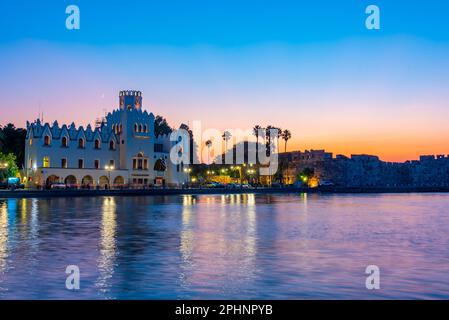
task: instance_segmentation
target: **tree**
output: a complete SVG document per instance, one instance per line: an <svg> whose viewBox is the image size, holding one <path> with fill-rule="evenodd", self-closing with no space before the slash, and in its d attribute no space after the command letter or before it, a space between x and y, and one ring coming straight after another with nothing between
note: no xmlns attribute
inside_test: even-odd
<svg viewBox="0 0 449 320"><path fill-rule="evenodd" d="M224 155L225 155L228 149L228 141L231 139L232 135L229 131L225 131L222 136L223 140L225 143L225 152L223 154L223 157L225 157ZM225 160L225 159L226 158L223 158L223 164Z"/></svg>
<svg viewBox="0 0 449 320"><path fill-rule="evenodd" d="M255 135L256 139L256 165L259 162L258 159L259 140L259 138L260 132L264 129L259 125L255 125L253 129L253 134Z"/></svg>
<svg viewBox="0 0 449 320"><path fill-rule="evenodd" d="M154 128L155 136L157 137L161 135L167 135L171 134L173 130L169 125L166 119L161 116L157 115L155 118L154 123Z"/></svg>
<svg viewBox="0 0 449 320"><path fill-rule="evenodd" d="M276 135L277 143L278 153L280 153L279 141L282 137L282 132L283 132L281 128L279 127L276 128L276 127L273 129L277 130L277 137Z"/></svg>
<svg viewBox="0 0 449 320"><path fill-rule="evenodd" d="M272 145L271 136L271 130L277 129L274 126L270 125L269 124L266 128L265 137L266 152L266 156L270 156L271 154Z"/></svg>
<svg viewBox="0 0 449 320"><path fill-rule="evenodd" d="M16 177L17 173L18 173L19 169L16 164L16 157L13 153L5 154L0 152L0 181L2 181L8 178L9 177Z"/></svg>
<svg viewBox="0 0 449 320"><path fill-rule="evenodd" d="M288 140L290 140L292 136L290 131L286 129L282 132L281 136L282 138L285 142L285 153L288 151L286 151L287 149L287 144Z"/></svg>
<svg viewBox="0 0 449 320"><path fill-rule="evenodd" d="M13 153L16 157L15 164L16 162L17 167L23 167L25 155L25 141L27 133L26 129L17 128L12 124L10 123L5 126L0 128L0 152L6 154Z"/></svg>
<svg viewBox="0 0 449 320"><path fill-rule="evenodd" d="M210 158L209 160L210 154L210 149L212 146L212 142L211 140L207 140L205 143L205 145L208 149L208 164L210 164Z"/></svg>
<svg viewBox="0 0 449 320"><path fill-rule="evenodd" d="M198 145L197 144L194 140L193 132L189 127L189 126L183 123L184 124L181 124L179 129L187 131L189 135L189 146L190 150L189 157L190 164L194 164L195 163L194 159L197 154L198 149Z"/></svg>
<svg viewBox="0 0 449 320"><path fill-rule="evenodd" d="M2 131L1 131L0 132L0 149L1 151L6 141L5 135L4 135ZM0 131L1 129L0 127Z"/></svg>
<svg viewBox="0 0 449 320"><path fill-rule="evenodd" d="M298 180L307 185L308 185L309 181L313 178L315 173L313 168L311 168L305 167L298 175Z"/></svg>

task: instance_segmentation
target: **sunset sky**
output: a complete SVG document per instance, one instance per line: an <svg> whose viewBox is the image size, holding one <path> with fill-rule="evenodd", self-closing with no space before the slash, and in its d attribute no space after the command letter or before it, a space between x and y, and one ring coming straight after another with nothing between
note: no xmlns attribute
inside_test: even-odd
<svg viewBox="0 0 449 320"><path fill-rule="evenodd" d="M315 1L241 1L234 0L110 1L75 0L71 1L20 1L1 1L0 9L0 126L10 122L23 127L26 121L37 118L39 110L44 112L45 121L84 125L118 106L118 92L124 89L142 90L144 107L149 111L165 116L172 126L200 120L205 128L228 129L272 125L290 129L294 137L289 143L289 150L322 149L347 155L365 153L379 155L383 160L400 161L418 158L420 154L449 154L449 2L444 0L410 1L319 0ZM70 31L65 28L65 7L70 4L78 5L81 12L81 30ZM365 8L372 3L381 8L381 31L365 29Z"/></svg>

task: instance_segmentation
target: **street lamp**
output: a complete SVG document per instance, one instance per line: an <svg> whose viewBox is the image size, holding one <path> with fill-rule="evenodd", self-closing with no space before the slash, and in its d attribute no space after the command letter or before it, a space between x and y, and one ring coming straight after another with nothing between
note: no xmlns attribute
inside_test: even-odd
<svg viewBox="0 0 449 320"><path fill-rule="evenodd" d="M192 171L192 169L190 168L184 168L184 172L188 174L188 183L190 183L190 174Z"/></svg>
<svg viewBox="0 0 449 320"><path fill-rule="evenodd" d="M110 165L106 165L105 168L106 171L108 171L108 184L111 185L111 171L115 170L114 169L114 166Z"/></svg>

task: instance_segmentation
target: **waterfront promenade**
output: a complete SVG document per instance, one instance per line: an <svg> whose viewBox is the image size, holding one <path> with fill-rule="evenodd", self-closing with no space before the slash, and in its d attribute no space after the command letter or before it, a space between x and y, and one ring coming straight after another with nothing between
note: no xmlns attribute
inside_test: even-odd
<svg viewBox="0 0 449 320"><path fill-rule="evenodd" d="M224 188L215 189L211 188L161 189L135 189L113 190L88 190L84 189L76 190L14 190L16 191L4 190L0 190L0 198L42 198L65 197L90 197L113 196L149 196L176 195L231 194L281 194L304 193L345 193L349 194L364 193L430 193L449 192L449 187L336 187L303 188L294 188L290 187L282 188L255 188L251 189L237 188L228 189Z"/></svg>

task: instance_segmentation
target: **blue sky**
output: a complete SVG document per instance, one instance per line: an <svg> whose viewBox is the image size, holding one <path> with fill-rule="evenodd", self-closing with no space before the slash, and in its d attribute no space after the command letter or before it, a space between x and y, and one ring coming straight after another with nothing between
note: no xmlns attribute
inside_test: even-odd
<svg viewBox="0 0 449 320"><path fill-rule="evenodd" d="M362 0L274 1L198 0L146 1L95 1L78 0L76 1L4 1L0 4L2 15L0 22L2 33L0 40L3 44L25 39L38 39L61 42L78 42L96 45L130 44L143 43L148 44L184 46L203 44L231 47L258 43L277 42L293 44L309 42L333 41L351 37L374 36L364 28L365 8L370 4L378 5L382 10L382 31L379 36L399 34L407 34L437 41L449 41L449 24L448 20L449 2L442 0L415 1L405 0ZM64 11L67 4L75 4L80 7L82 15L82 27L79 32L68 34L64 26Z"/></svg>
<svg viewBox="0 0 449 320"><path fill-rule="evenodd" d="M236 1L232 0L184 1L0 1L0 96L0 125L10 121L20 126L36 117L39 109L45 112L46 120L82 124L91 122L105 111L116 107L118 91L124 89L143 90L144 106L152 112L165 115L173 126L201 119L205 128L246 128L258 124L271 124L290 129L293 133L291 149L325 148L338 153L376 153L385 159L400 160L414 158L423 153L449 153L449 127L446 123L449 113L449 1L376 1L353 0L327 1ZM70 4L78 5L81 12L81 30L69 31L65 28L65 7ZM375 31L365 29L365 8L372 3L381 8L381 30Z"/></svg>

